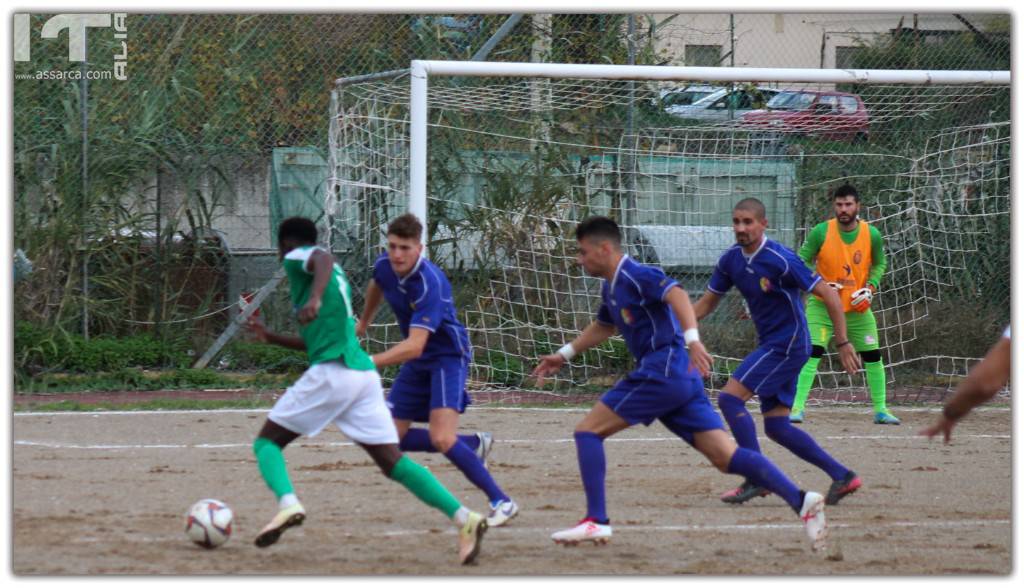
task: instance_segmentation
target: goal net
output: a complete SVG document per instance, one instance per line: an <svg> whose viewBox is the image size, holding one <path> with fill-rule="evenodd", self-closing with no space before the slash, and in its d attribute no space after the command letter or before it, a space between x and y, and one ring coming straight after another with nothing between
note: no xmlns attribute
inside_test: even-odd
<svg viewBox="0 0 1024 588"><path fill-rule="evenodd" d="M831 190L848 181L862 196L861 216L882 232L888 265L874 307L891 402L940 399L995 340L1009 319L1010 110L1008 72L921 72L564 66L564 75L545 68L538 76L475 62L469 75L429 73L424 107L410 95L417 73L359 83L339 83L332 96L328 185L325 208L331 243L360 288L385 240L385 226L395 217L412 209L427 220L427 253L452 279L459 314L476 346L469 385L489 398L530 401L603 391L633 364L623 342L617 337L582 355L541 389L528 376L538 357L563 346L593 319L599 303L599 280L585 275L576 263L576 222L594 213L611 216L624 228L626 252L641 262L660 265L698 299L719 256L732 243L731 208L739 199L754 195L767 205L769 236L796 250L812 227L831 217ZM716 359L711 387L719 388L757 340L740 295L733 291L701 326L703 340ZM822 364L810 401L845 402L866 399L864 375L846 376L831 349ZM383 312L368 338L373 350L402 338L392 316ZM698 85L713 99L675 105L669 98Z"/></svg>

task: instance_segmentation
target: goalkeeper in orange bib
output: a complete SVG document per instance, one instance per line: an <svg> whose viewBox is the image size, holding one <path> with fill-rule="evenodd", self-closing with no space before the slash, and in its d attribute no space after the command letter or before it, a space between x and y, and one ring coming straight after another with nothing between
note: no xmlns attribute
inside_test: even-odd
<svg viewBox="0 0 1024 588"><path fill-rule="evenodd" d="M900 425L900 420L886 409L886 380L879 345L878 331L871 304L887 266L882 237L878 230L859 218L860 197L853 185L845 184L835 190L833 197L834 218L815 226L798 252L801 259L837 291L843 304L849 339L863 361L876 424ZM827 343L832 336L833 326L821 299L814 295L807 300L806 313L812 344L812 353L799 375L795 400L790 413L790 422L803 423L805 416L805 403Z"/></svg>

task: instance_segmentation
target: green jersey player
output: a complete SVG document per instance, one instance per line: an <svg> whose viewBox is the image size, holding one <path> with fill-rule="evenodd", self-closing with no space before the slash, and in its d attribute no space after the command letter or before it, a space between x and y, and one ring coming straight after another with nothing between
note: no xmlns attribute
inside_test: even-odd
<svg viewBox="0 0 1024 588"><path fill-rule="evenodd" d="M260 473L277 498L279 511L257 536L254 543L260 548L275 544L286 529L302 524L307 514L292 488L282 451L290 442L301 436L314 436L332 423L367 452L386 476L404 486L423 502L441 511L459 527L459 557L462 564L469 564L477 556L487 524L483 515L466 509L428 470L402 454L398 446L399 439L382 391L381 380L371 359L361 348L355 335L355 320L351 305L351 290L344 274L329 252L316 246L317 230L313 221L295 216L282 222L278 231L279 253L290 285L290 297L300 325L300 338L271 332L256 318L250 319L249 327L258 340L308 352L310 367L276 402L253 445Z"/></svg>

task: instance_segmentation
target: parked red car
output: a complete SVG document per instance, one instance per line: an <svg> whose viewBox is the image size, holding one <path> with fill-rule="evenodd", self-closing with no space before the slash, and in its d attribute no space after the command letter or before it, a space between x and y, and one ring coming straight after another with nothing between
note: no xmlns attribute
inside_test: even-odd
<svg viewBox="0 0 1024 588"><path fill-rule="evenodd" d="M855 141L868 139L869 119L867 110L861 98L854 94L832 91L786 90L773 97L763 109L745 113L740 121L744 126L767 130L833 139Z"/></svg>

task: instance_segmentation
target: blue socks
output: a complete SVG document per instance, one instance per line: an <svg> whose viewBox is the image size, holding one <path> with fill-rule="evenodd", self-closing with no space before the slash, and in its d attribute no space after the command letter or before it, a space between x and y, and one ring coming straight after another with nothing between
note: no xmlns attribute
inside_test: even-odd
<svg viewBox="0 0 1024 588"><path fill-rule="evenodd" d="M595 519L599 524L608 524L608 519L606 511L605 494L606 461L603 446L603 439L596 434L588 432L576 432L574 435L578 456L579 467L587 502L587 517Z"/></svg>
<svg viewBox="0 0 1024 588"><path fill-rule="evenodd" d="M456 443L443 455L464 474L466 478L485 493L492 504L499 500L508 500L509 498L500 488L476 454L475 451L480 442L479 437L475 435L458 435ZM439 451L430 442L429 430L421 428L410 428L403 437L399 445L399 449L404 452L426 452L435 453Z"/></svg>
<svg viewBox="0 0 1024 588"><path fill-rule="evenodd" d="M841 480L849 470L829 455L804 431L791 425L788 416L764 417L764 423L766 435L802 459L822 469L834 480ZM755 424L743 401L737 397L723 393L718 396L718 403L722 413L728 423L734 437L741 448L760 453Z"/></svg>
<svg viewBox="0 0 1024 588"><path fill-rule="evenodd" d="M746 479L757 485L767 489L778 495L799 514L802 507L802 501L800 489L772 462L759 453L740 447L735 452L728 465L728 473L741 475Z"/></svg>
<svg viewBox="0 0 1024 588"><path fill-rule="evenodd" d="M461 439L457 439L454 445L444 454L465 476L473 484L486 493L489 501L493 504L500 500L509 500L508 496L502 491L476 454Z"/></svg>
<svg viewBox="0 0 1024 588"><path fill-rule="evenodd" d="M399 445L400 450L404 452L425 452L436 453L437 449L431 443L428 430L421 428L409 428ZM470 449L474 451L479 447L480 439L474 433L473 435L457 435L458 439L467 445Z"/></svg>
<svg viewBox="0 0 1024 588"><path fill-rule="evenodd" d="M842 480L849 470L833 458L820 447L812 437L802 430L791 425L788 416L778 416L764 419L766 433L768 437L785 447L802 459L818 467L824 471L834 480Z"/></svg>
<svg viewBox="0 0 1024 588"><path fill-rule="evenodd" d="M718 397L718 405L738 445L743 448L760 453L760 449L758 441L756 428L751 414L746 408L743 400L730 394L720 393Z"/></svg>

